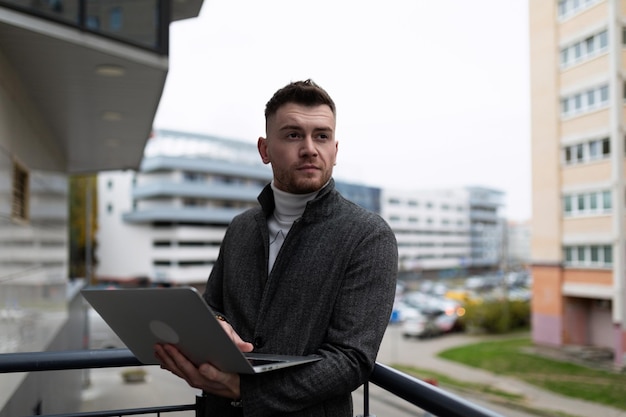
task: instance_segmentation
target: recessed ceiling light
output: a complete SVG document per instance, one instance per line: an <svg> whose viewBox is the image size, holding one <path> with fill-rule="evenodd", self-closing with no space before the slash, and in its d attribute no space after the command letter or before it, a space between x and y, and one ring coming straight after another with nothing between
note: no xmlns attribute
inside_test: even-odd
<svg viewBox="0 0 626 417"><path fill-rule="evenodd" d="M98 75L110 77L119 77L125 75L125 68L121 66L105 64L106 65L101 65L97 66L95 71Z"/></svg>
<svg viewBox="0 0 626 417"><path fill-rule="evenodd" d="M120 112L112 111L104 111L101 116L103 120L108 121L118 121L122 120L122 115Z"/></svg>

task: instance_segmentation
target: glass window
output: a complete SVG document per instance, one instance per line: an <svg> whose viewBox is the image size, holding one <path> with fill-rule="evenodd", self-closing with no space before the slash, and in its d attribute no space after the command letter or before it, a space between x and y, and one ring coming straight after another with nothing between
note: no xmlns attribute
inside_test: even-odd
<svg viewBox="0 0 626 417"><path fill-rule="evenodd" d="M606 245L604 246L603 247L604 263L609 265L612 264L612 248L610 245Z"/></svg>
<svg viewBox="0 0 626 417"><path fill-rule="evenodd" d="M565 49L561 50L560 56L561 60L561 65L563 66L567 65L568 61L568 48L563 48Z"/></svg>
<svg viewBox="0 0 626 417"><path fill-rule="evenodd" d="M578 162L582 162L584 159L584 149L583 144L577 144L575 150L576 148L576 159Z"/></svg>
<svg viewBox="0 0 626 417"><path fill-rule="evenodd" d="M581 58L582 54L582 44L579 42L574 45L574 58L577 60Z"/></svg>
<svg viewBox="0 0 626 417"><path fill-rule="evenodd" d="M592 245L590 248L590 256L591 262L595 264L598 263L599 263L600 259L599 258L599 247L595 245Z"/></svg>
<svg viewBox="0 0 626 417"><path fill-rule="evenodd" d="M160 41L159 36L159 0L136 0L123 2L87 0L85 10L88 28L119 39L150 48L159 48Z"/></svg>
<svg viewBox="0 0 626 417"><path fill-rule="evenodd" d="M585 40L585 45L587 54L592 54L594 51L594 38L593 36L586 39Z"/></svg>
<svg viewBox="0 0 626 417"><path fill-rule="evenodd" d="M572 211L572 196L570 195L566 195L564 198L564 210L566 214L570 214Z"/></svg>
<svg viewBox="0 0 626 417"><path fill-rule="evenodd" d="M583 262L586 260L585 252L585 246L577 246L576 249L576 253L577 261L582 263Z"/></svg>
<svg viewBox="0 0 626 417"><path fill-rule="evenodd" d="M601 103L605 103L608 102L609 95L608 86L604 86L600 87L600 101Z"/></svg>
<svg viewBox="0 0 626 417"><path fill-rule="evenodd" d="M606 156L610 155L610 143L609 138L606 138L602 140L602 153L605 157Z"/></svg>
<svg viewBox="0 0 626 417"><path fill-rule="evenodd" d="M592 159L596 159L600 157L600 142L598 141L591 141L589 144L589 158Z"/></svg>
<svg viewBox="0 0 626 417"><path fill-rule="evenodd" d="M572 162L572 152L571 147L567 147L564 149L565 157L565 162L568 164Z"/></svg>
<svg viewBox="0 0 626 417"><path fill-rule="evenodd" d="M569 111L569 102L568 98L564 98L562 99L561 100L561 106L562 112L563 114L567 114Z"/></svg>
<svg viewBox="0 0 626 417"><path fill-rule="evenodd" d="M575 95L574 96L574 109L578 111L582 109L582 96L581 94L577 94Z"/></svg>
<svg viewBox="0 0 626 417"><path fill-rule="evenodd" d="M600 49L603 49L607 47L608 45L608 41L607 30L603 31L598 35L599 39L599 45Z"/></svg>
<svg viewBox="0 0 626 417"><path fill-rule="evenodd" d="M593 192L595 193L590 193L589 198L589 206L591 211L596 211L598 208L598 193Z"/></svg>
<svg viewBox="0 0 626 417"><path fill-rule="evenodd" d="M595 91L593 90L588 90L586 94L587 104L589 107L593 107L595 104Z"/></svg>
<svg viewBox="0 0 626 417"><path fill-rule="evenodd" d="M603 204L603 208L606 210L610 210L611 208L611 192L609 191L604 191L602 192Z"/></svg>
<svg viewBox="0 0 626 417"><path fill-rule="evenodd" d="M109 13L109 29L113 32L118 32L122 29L123 23L123 16L121 7L113 7Z"/></svg>
<svg viewBox="0 0 626 417"><path fill-rule="evenodd" d="M577 196L577 209L580 213L581 212L585 211L585 195L583 194L581 194Z"/></svg>
<svg viewBox="0 0 626 417"><path fill-rule="evenodd" d="M100 21L99 17L95 16L87 16L86 21L86 27L93 30L98 30L100 27Z"/></svg>
<svg viewBox="0 0 626 417"><path fill-rule="evenodd" d="M571 263L573 260L573 248L571 247L565 247L565 259L566 263Z"/></svg>

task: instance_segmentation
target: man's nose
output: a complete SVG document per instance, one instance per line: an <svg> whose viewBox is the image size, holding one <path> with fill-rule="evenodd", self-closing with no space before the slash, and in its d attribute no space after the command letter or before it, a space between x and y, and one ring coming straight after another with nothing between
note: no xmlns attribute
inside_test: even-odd
<svg viewBox="0 0 626 417"><path fill-rule="evenodd" d="M301 151L301 155L304 156L317 156L318 153L312 136L308 135L307 135L302 143Z"/></svg>

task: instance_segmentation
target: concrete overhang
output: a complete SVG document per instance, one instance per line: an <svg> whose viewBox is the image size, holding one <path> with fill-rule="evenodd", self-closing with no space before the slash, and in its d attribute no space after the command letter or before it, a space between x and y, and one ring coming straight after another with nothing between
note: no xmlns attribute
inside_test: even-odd
<svg viewBox="0 0 626 417"><path fill-rule="evenodd" d="M65 171L70 174L122 169L135 169L139 167L165 83L169 64L167 56L83 31L79 29L25 14L0 6L0 53L14 71L23 91L28 95L36 112L48 128L57 148L61 150L66 162ZM197 16L203 0L172 0L172 15L175 20ZM46 167L30 166L34 170Z"/></svg>

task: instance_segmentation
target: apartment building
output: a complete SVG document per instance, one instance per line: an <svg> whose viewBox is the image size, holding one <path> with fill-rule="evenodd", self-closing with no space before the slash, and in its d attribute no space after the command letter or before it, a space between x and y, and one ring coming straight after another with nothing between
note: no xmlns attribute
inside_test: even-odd
<svg viewBox="0 0 626 417"><path fill-rule="evenodd" d="M202 288L218 255L220 245L226 229L234 216L257 204L257 196L272 177L271 167L261 162L256 144L206 135L166 130L156 130L146 145L144 157L139 171L116 171L100 173L98 177L99 212L97 276L99 280L113 282L132 282L144 278L148 282L172 285L192 285ZM374 212L379 212L380 190L376 188L336 181L336 188L348 199Z"/></svg>
<svg viewBox="0 0 626 417"><path fill-rule="evenodd" d="M503 204L504 193L497 190L480 187L464 187L464 188L436 190L390 190L385 188L382 192L381 215L391 226L397 238L401 271L413 271L425 278L441 278L496 271L500 267L502 246L502 227L499 211Z"/></svg>
<svg viewBox="0 0 626 417"><path fill-rule="evenodd" d="M85 347L86 311L78 293L83 281L68 279L68 177L73 174L138 167L164 85L168 67L168 36L170 21L196 17L202 4L201 0L170 1L166 0L66 0L44 1L0 0L0 353L81 349ZM77 411L81 401L81 390L85 382L85 371L8 374L0 379L0 416L55 414Z"/></svg>
<svg viewBox="0 0 626 417"><path fill-rule="evenodd" d="M589 345L612 350L616 366L625 364L626 330L625 236L624 221L625 194L624 183L624 102L626 0L529 0L531 81L532 159L532 192L533 196L531 253L533 278L532 335L536 343L559 346L568 345Z"/></svg>

